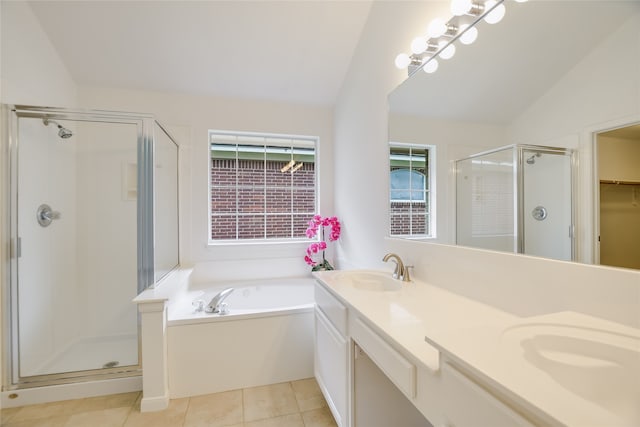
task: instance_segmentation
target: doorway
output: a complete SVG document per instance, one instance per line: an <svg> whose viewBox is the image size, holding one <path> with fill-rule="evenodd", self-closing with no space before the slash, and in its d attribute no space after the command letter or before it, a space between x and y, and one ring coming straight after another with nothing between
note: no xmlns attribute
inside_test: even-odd
<svg viewBox="0 0 640 427"><path fill-rule="evenodd" d="M596 134L597 171L599 184L599 201L598 205L599 225L598 245L599 253L599 264L604 265L628 268L640 269L640 123L620 128L603 132Z"/></svg>

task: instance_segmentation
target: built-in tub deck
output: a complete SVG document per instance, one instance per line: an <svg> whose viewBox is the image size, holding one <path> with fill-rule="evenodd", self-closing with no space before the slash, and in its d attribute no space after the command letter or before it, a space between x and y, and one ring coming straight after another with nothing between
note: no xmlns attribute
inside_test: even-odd
<svg viewBox="0 0 640 427"><path fill-rule="evenodd" d="M284 279L272 279L259 281L223 282L216 282L194 285L190 285L171 299L168 306L168 326L172 326L222 321L230 321L242 319L284 315L308 311L312 311L314 305L313 286L313 278L286 278ZM199 306L198 302L206 306L216 294L227 288L235 289L224 301L227 305L227 314L208 313Z"/></svg>
<svg viewBox="0 0 640 427"><path fill-rule="evenodd" d="M171 298L168 305L167 326L167 355L170 398L185 397L309 378L313 376L314 322L313 311L314 303L312 278L289 278L285 279L243 282L231 282L189 285ZM217 293L229 287L235 288L225 301L228 306L228 313L223 315L198 311L194 301L202 300L206 306Z"/></svg>

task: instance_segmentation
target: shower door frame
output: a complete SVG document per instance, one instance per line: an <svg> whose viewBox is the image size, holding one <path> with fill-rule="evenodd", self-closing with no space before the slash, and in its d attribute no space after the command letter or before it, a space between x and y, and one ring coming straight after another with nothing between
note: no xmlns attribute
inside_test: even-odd
<svg viewBox="0 0 640 427"><path fill-rule="evenodd" d="M137 177L138 181L137 210L137 294L154 284L154 250L153 246L154 232L153 217L153 166L154 162L153 131L154 119L152 115L146 114L97 110L85 110L17 105L3 105L3 119L7 126L7 144L3 151L5 168L3 192L3 211L9 214L3 222L4 248L8 250L3 261L5 272L2 278L3 340L4 378L2 379L3 389L8 390L50 385L64 384L82 381L112 379L140 375L142 366L140 339L140 322L138 314L138 363L135 365L20 377L20 367L18 329L18 286L19 282L18 259L20 255L20 242L18 234L18 159L19 155L18 122L19 118L48 118L52 120L66 120L126 124L135 125L137 130Z"/></svg>
<svg viewBox="0 0 640 427"><path fill-rule="evenodd" d="M524 209L525 201L524 174L525 150L533 151L543 154L560 155L569 156L570 164L571 214L571 223L568 231L571 242L571 252L570 261L576 261L576 242L575 223L576 217L575 213L576 207L577 158L575 150L567 148L521 144L516 144L512 146L516 148L514 155L517 156L516 169L518 198L517 199L517 221L518 243L518 253L525 254L525 224L524 217L525 213Z"/></svg>

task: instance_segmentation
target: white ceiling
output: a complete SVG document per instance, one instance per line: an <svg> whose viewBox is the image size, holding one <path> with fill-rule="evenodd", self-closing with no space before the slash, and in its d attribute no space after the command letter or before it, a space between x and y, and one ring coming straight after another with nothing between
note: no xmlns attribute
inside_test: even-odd
<svg viewBox="0 0 640 427"><path fill-rule="evenodd" d="M162 91L333 106L370 9L371 1L326 1L322 0L268 1L64 1L49 0L28 2L77 84Z"/></svg>

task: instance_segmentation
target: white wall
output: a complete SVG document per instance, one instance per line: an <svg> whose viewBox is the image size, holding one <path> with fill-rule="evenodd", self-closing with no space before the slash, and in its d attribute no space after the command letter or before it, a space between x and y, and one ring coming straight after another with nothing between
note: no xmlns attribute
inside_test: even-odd
<svg viewBox="0 0 640 427"><path fill-rule="evenodd" d="M45 34L38 20L27 3L19 1L1 1L0 6L1 10L0 41L1 45L0 84L0 99L1 103L60 107L76 107L76 85L57 52Z"/></svg>
<svg viewBox="0 0 640 427"><path fill-rule="evenodd" d="M389 118L389 140L395 142L422 144L432 145L436 147L435 162L430 165L436 168L436 237L428 241L439 243L455 242L455 221L452 220L456 214L455 203L455 178L452 172L455 167L455 160L464 158L474 154L507 144L504 126L436 119L390 113Z"/></svg>
<svg viewBox="0 0 640 427"><path fill-rule="evenodd" d="M340 264L343 268L376 265L384 254L384 238L388 230L387 208L388 204L388 179L387 94L406 77L406 71L397 70L393 65L395 56L399 53L407 50L413 38L440 12L444 15L449 10L448 2L374 2L335 108L335 209L343 223L343 231L340 243Z"/></svg>
<svg viewBox="0 0 640 427"><path fill-rule="evenodd" d="M392 66L395 54L407 50L411 41L438 12L448 17L448 2L374 2L335 110L336 178L336 210L344 222L344 237L340 244L340 267L374 267L392 269L380 261L385 252L396 251L405 258L406 264L415 264L415 276L477 299L527 316L546 311L576 310L591 313L625 323L638 325L637 311L640 304L640 272L614 269L459 247L448 246L385 238L387 231L387 117L386 96L404 77ZM630 89L636 97L636 107L639 100L637 86ZM360 158L359 162L351 162L351 158Z"/></svg>
<svg viewBox="0 0 640 427"><path fill-rule="evenodd" d="M200 263L197 276L220 280L229 279L271 277L309 274L309 269L303 260L306 244L208 245L208 152L208 129L318 136L320 140L318 150L320 212L324 215L333 215L333 157L332 112L330 108L257 101L92 87L81 87L79 91L82 105L93 108L151 113L172 133L180 145L181 170L180 181L181 198L180 251L181 262L186 265Z"/></svg>

